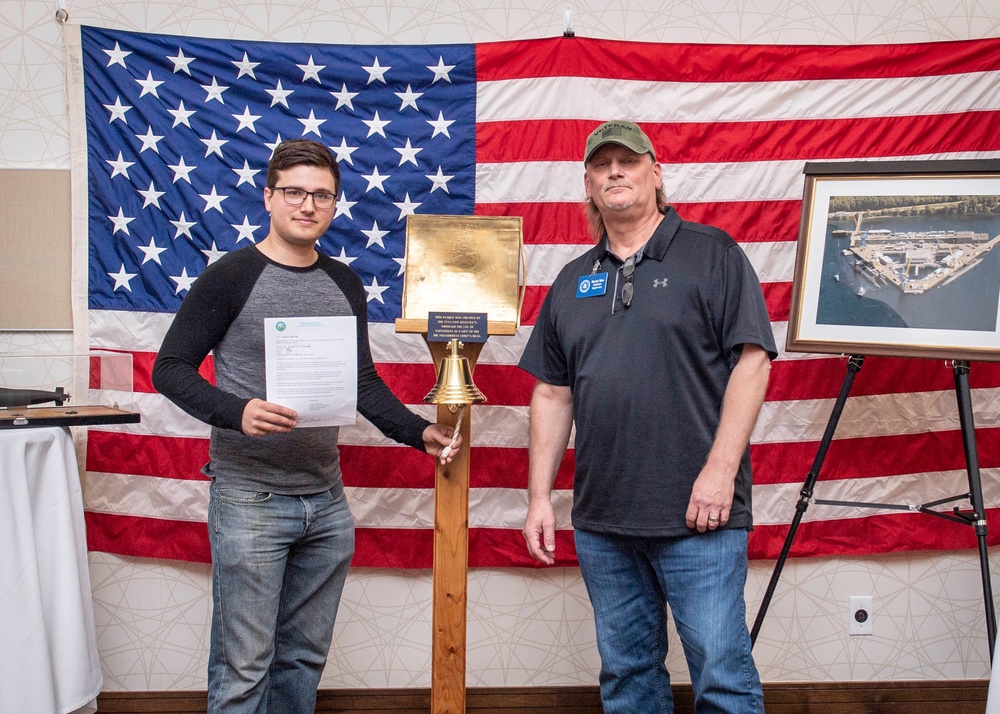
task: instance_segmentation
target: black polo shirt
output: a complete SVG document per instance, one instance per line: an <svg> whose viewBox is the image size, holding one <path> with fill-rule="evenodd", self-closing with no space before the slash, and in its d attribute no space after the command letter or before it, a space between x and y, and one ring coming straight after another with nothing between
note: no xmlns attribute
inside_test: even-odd
<svg viewBox="0 0 1000 714"><path fill-rule="evenodd" d="M622 303L623 262L607 249L607 238L562 269L547 295L519 366L543 382L571 388L576 431L573 523L576 528L616 534L665 537L689 534L684 520L693 484L707 458L718 426L724 391L744 343L757 344L775 358L776 349L759 280L741 248L725 232L713 227L683 221L671 207L638 256L632 280L635 292L627 309ZM752 528L750 449L746 450L741 461L728 528ZM581 276L608 272L606 294L592 297L576 297Z"/></svg>

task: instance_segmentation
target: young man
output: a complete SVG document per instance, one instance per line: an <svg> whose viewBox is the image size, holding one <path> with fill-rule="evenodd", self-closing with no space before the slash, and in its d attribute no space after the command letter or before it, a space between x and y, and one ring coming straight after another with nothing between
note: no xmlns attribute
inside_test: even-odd
<svg viewBox="0 0 1000 714"><path fill-rule="evenodd" d="M762 713L762 689L750 651L743 592L747 570L747 537L752 524L749 437L762 403L775 346L759 281L739 246L722 230L683 221L665 200L660 169L650 139L633 123L613 120L598 127L586 141L584 183L597 246L566 266L551 286L519 365L538 379L530 406L529 508L523 532L531 555L545 563L554 563L555 519L550 493L574 420L576 425L573 522L578 560L594 609L601 660L601 691L605 714L674 711L667 667L667 604L673 614L691 674L698 712Z"/></svg>
<svg viewBox="0 0 1000 714"><path fill-rule="evenodd" d="M318 683L327 659L337 609L354 549L354 521L345 498L339 460L337 427L298 428L296 411L265 400L264 319L345 315L356 317L358 371L357 410L389 437L437 456L451 440L452 430L429 422L409 411L390 391L375 371L368 341L365 294L360 279L344 265L314 250L332 220L341 178L336 160L324 145L306 139L281 142L268 165L264 202L270 216L270 232L261 243L229 254L207 268L191 288L161 346L153 371L153 386L188 413L212 426L209 463L202 470L212 478L208 522L213 564L213 614L209 669L209 712L313 713ZM211 385L197 371L209 351L214 351L216 386Z"/></svg>

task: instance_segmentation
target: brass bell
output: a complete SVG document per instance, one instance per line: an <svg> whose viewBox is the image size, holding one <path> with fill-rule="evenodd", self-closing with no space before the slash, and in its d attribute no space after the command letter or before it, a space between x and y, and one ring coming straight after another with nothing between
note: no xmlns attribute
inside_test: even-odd
<svg viewBox="0 0 1000 714"><path fill-rule="evenodd" d="M442 359L438 373L436 386L422 399L426 403L456 405L467 405L487 402L486 398L473 382L471 369L467 358L459 355L459 343L458 339L452 339L450 344L451 354Z"/></svg>

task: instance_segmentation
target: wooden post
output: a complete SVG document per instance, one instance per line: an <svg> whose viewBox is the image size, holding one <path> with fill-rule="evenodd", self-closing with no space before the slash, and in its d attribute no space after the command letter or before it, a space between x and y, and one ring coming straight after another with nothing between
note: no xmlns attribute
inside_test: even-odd
<svg viewBox="0 0 1000 714"><path fill-rule="evenodd" d="M421 333L427 342L438 374L451 345L442 339L461 339L463 334L484 340L487 335L516 335L525 289L519 278L526 274L521 217L413 215L407 217L402 313L395 321L396 333ZM433 581L433 614L431 714L464 714L466 710L466 638L471 404L459 428L464 442L449 465L436 464ZM470 376L485 342L465 341L463 350ZM437 422L454 428L460 415L457 407L438 404ZM481 334L480 316L486 316L486 335ZM460 324L459 318L474 317L477 322ZM434 341L427 340L433 331Z"/></svg>
<svg viewBox="0 0 1000 714"><path fill-rule="evenodd" d="M467 610L468 534L471 404L460 428L462 445L451 463L445 466L437 462L435 484L435 517L433 563L433 611L431 705L431 714L464 714L466 710L466 632ZM436 370L440 370L441 360L448 354L449 342L428 342ZM466 343L462 352L472 372L484 343ZM452 412L448 405L438 405L437 419L439 423L454 427L459 411Z"/></svg>

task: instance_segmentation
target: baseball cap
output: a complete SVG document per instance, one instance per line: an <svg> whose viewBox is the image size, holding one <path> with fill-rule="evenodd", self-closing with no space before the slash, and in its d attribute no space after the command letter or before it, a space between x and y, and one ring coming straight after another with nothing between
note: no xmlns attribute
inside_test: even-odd
<svg viewBox="0 0 1000 714"><path fill-rule="evenodd" d="M638 154L650 154L655 162L656 156L651 142L644 132L634 123L626 121L612 120L602 124L589 135L586 144L584 161L585 165L597 149L606 144L611 143L623 146Z"/></svg>

